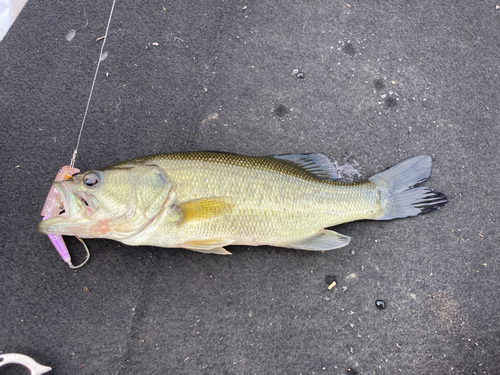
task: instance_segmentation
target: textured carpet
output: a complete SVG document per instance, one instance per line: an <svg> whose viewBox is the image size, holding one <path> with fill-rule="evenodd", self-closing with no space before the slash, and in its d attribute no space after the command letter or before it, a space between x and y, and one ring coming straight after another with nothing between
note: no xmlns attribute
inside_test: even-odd
<svg viewBox="0 0 500 375"><path fill-rule="evenodd" d="M117 2L82 139L76 164L82 171L149 154L187 150L216 150L250 155L319 152L366 178L414 155L429 154L433 159L433 173L427 185L448 195L451 202L437 212L408 219L383 222L362 221L338 226L335 230L353 238L348 247L321 253L265 247L230 247L231 257L210 256L184 250L126 246L109 240L87 240L92 257L82 269L71 271L36 227L48 189L58 169L71 160L99 55L112 1L29 1L0 45L1 238L0 243L0 352L26 354L54 369L50 374L477 374L500 374L499 278L500 72L500 12L492 1L455 3L426 0L418 2L258 1L121 1ZM85 252L75 238L66 239L77 264ZM0 368L2 374L27 373L13 365ZM376 308L376 300L386 301L386 310Z"/></svg>

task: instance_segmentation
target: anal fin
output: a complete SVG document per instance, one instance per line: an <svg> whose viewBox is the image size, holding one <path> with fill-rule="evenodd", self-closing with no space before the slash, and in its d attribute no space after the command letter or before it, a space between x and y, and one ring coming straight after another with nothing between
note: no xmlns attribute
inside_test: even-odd
<svg viewBox="0 0 500 375"><path fill-rule="evenodd" d="M291 242L284 246L285 247L304 250L319 251L323 251L330 250L338 248L345 246L349 243L351 238L347 236L340 234L334 231L322 229L322 230L315 234L311 236L297 241Z"/></svg>

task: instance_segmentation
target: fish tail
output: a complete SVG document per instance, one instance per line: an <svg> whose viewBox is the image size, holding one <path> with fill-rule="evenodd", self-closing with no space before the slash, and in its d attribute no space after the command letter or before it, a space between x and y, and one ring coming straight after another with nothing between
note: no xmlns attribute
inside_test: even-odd
<svg viewBox="0 0 500 375"><path fill-rule="evenodd" d="M406 160L383 172L377 174L368 179L375 183L380 192L380 199L383 212L380 216L376 217L375 220L388 220L396 218L403 218L433 211L444 205L448 202L448 198L442 193L433 191L428 187L412 187L428 179L430 175L432 166L431 156L427 155L421 155Z"/></svg>

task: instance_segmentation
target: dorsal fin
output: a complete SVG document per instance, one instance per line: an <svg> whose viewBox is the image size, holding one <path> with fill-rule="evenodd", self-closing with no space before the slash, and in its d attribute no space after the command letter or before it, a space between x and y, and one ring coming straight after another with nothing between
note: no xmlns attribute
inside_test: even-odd
<svg viewBox="0 0 500 375"><path fill-rule="evenodd" d="M271 156L272 158L290 163L304 170L318 178L326 180L335 180L340 177L335 166L325 155L318 153L313 153L311 154L292 154Z"/></svg>

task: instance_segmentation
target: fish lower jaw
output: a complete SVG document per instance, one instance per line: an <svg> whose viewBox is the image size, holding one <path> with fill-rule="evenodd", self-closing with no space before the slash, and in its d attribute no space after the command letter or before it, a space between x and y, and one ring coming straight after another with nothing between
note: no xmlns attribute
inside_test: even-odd
<svg viewBox="0 0 500 375"><path fill-rule="evenodd" d="M46 217L48 218L44 218L44 220L38 223L37 228L38 232L42 234L59 234L52 231L51 232L51 228L53 217Z"/></svg>
<svg viewBox="0 0 500 375"><path fill-rule="evenodd" d="M75 233L74 229L78 221L69 220L68 215L65 213L58 216L53 217L49 217L40 222L37 227L38 232L44 234L67 235L74 235L81 236L81 233Z"/></svg>

